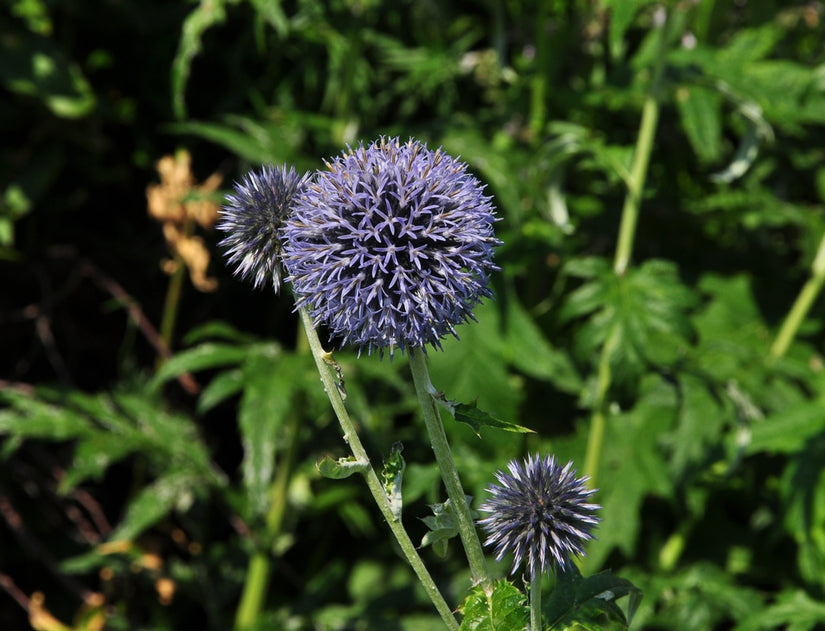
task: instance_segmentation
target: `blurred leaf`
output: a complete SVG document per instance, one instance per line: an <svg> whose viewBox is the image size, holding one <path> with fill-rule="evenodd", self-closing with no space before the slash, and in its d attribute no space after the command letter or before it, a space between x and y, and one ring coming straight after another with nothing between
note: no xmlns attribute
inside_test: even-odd
<svg viewBox="0 0 825 631"><path fill-rule="evenodd" d="M90 436L93 432L93 428L84 416L73 411L13 390L0 390L0 398L12 407L0 410L0 434L5 434L20 439L34 438L60 441L73 439L82 436Z"/></svg>
<svg viewBox="0 0 825 631"><path fill-rule="evenodd" d="M799 589L788 589L781 592L773 603L765 608L755 611L739 624L733 627L732 631L758 631L781 628L787 631L806 631L819 628L825 623L825 604L819 599L813 599L810 595Z"/></svg>
<svg viewBox="0 0 825 631"><path fill-rule="evenodd" d="M275 472L276 452L284 443L283 427L289 414L293 412L293 398L302 385L298 377L305 369L303 358L291 355L282 355L273 347L260 349L249 355L243 365L245 388L241 399L238 418L244 451L242 470L249 501L249 507L252 515L263 515L269 507L269 488Z"/></svg>
<svg viewBox="0 0 825 631"><path fill-rule="evenodd" d="M191 71L192 60L201 52L203 35L210 27L223 23L226 19L226 5L235 4L239 0L200 0L199 5L190 12L183 24L181 36L177 53L172 63L171 76L172 81L173 105L175 115L179 120L186 116L185 96L186 85Z"/></svg>
<svg viewBox="0 0 825 631"><path fill-rule="evenodd" d="M494 582L492 592L488 597L484 592L483 586L479 585L473 588L460 608L464 617L460 627L460 631L523 631L528 620L529 612L524 594L508 581L502 579Z"/></svg>
<svg viewBox="0 0 825 631"><path fill-rule="evenodd" d="M187 372L195 372L240 363L253 352L266 353L276 356L279 352L279 348L274 343L262 343L256 347L249 347L245 345L227 344L212 342L206 342L194 347L180 352L164 362L153 378L152 387L156 388L165 382Z"/></svg>
<svg viewBox="0 0 825 631"><path fill-rule="evenodd" d="M735 622L748 619L756 613L764 611L762 600L758 591L751 587L737 583L737 578L731 573L707 561L703 561L682 567L679 571L673 574L658 573L648 581L645 590L645 598L636 617L636 624L643 628L705 629L728 628ZM651 607L657 602L655 613L642 611Z"/></svg>
<svg viewBox="0 0 825 631"><path fill-rule="evenodd" d="M205 488L201 479L193 478L188 472L172 470L142 489L138 493L129 503L124 517L118 526L109 536L109 541L133 540L144 531L157 523L173 510L187 511L196 497L194 496Z"/></svg>
<svg viewBox="0 0 825 631"><path fill-rule="evenodd" d="M543 607L543 616L548 623L550 629L565 629L573 626L580 625L587 629L604 629L604 619L620 623L622 627L628 628L642 596L641 590L629 581L618 577L607 571L584 578L575 567L567 571L558 573L556 583L549 597ZM615 601L629 595L627 617Z"/></svg>
<svg viewBox="0 0 825 631"><path fill-rule="evenodd" d="M210 381L208 385L203 389L198 400L197 408L198 412L202 414L210 410L228 398L242 391L244 386L244 375L242 369L232 369L220 373Z"/></svg>
<svg viewBox="0 0 825 631"><path fill-rule="evenodd" d="M609 42L611 54L614 59L619 59L625 47L625 33L630 25L639 9L649 4L653 4L653 0L602 0L601 4L606 8L610 10L609 31Z"/></svg>
<svg viewBox="0 0 825 631"><path fill-rule="evenodd" d="M49 38L26 31L18 30L0 38L0 53L3 57L3 62L0 66L0 81L10 91L30 96L39 99L56 116L64 118L79 118L89 115L96 106L96 98L94 92L77 65L66 58L62 51Z"/></svg>
<svg viewBox="0 0 825 631"><path fill-rule="evenodd" d="M784 453L793 454L801 450L807 441L816 436L825 432L825 398L814 401L805 401L791 408L773 413L756 423L750 425L750 440L746 448L748 454L764 453Z"/></svg>
<svg viewBox="0 0 825 631"><path fill-rule="evenodd" d="M521 397L520 391L512 386L504 358L504 352L500 329L500 321L496 305L487 301L474 310L479 322L471 322L457 328L462 340L447 338L442 341L444 353L430 353L428 359L432 384L449 397L458 400L478 400L478 404L497 418L514 418L517 414L517 403Z"/></svg>
<svg viewBox="0 0 825 631"><path fill-rule="evenodd" d="M604 451L598 477L599 490L594 500L601 505L602 527L597 530L597 540L589 542L582 568L588 572L599 568L615 547L628 557L634 554L641 528L641 505L648 496L670 497L673 492L673 483L659 444L661 435L672 427L677 403L673 387L660 378L652 375L643 378L639 400L632 409L609 417L607 421L607 433L604 443Z"/></svg>
<svg viewBox="0 0 825 631"><path fill-rule="evenodd" d="M80 440L76 447L71 467L67 469L66 473L60 482L59 492L67 493L73 489L79 484L89 479L99 480L111 464L120 460L129 454L138 450L140 445L127 439L122 434L105 432L98 432Z"/></svg>
<svg viewBox="0 0 825 631"><path fill-rule="evenodd" d="M205 341L209 341L219 339L240 344L251 344L257 342L259 338L239 330L229 323L219 320L214 320L203 324L193 328L187 332L183 339L184 343L188 345L193 345Z"/></svg>
<svg viewBox="0 0 825 631"><path fill-rule="evenodd" d="M696 302L691 291L680 282L675 264L669 261L651 260L619 277L605 263L592 260L566 267L569 275L585 277L587 281L570 294L557 315L563 321L587 316L581 328L576 332L575 345L578 357L594 362L610 335L616 340L611 349L610 360L614 370L614 380L618 383L637 378L648 363L655 365L669 365L676 361L686 349L692 332L687 312Z"/></svg>
<svg viewBox="0 0 825 631"><path fill-rule="evenodd" d="M679 376L678 387L680 401L676 426L672 432L668 432L663 435L662 444L667 446L671 454L671 463L675 476L681 476L690 466L701 466L720 445L724 439L723 431L729 419L728 411L723 407L723 403L707 383L690 374L683 374Z"/></svg>
<svg viewBox="0 0 825 631"><path fill-rule="evenodd" d="M693 149L699 159L706 163L715 162L721 155L722 126L721 121L721 98L719 94L701 86L682 86L677 92L677 102L682 122Z"/></svg>
<svg viewBox="0 0 825 631"><path fill-rule="evenodd" d="M504 340L504 349L507 362L532 377L549 381L565 392L578 392L582 385L581 379L567 354L559 349L554 349L512 292L506 298L504 318L505 327Z"/></svg>

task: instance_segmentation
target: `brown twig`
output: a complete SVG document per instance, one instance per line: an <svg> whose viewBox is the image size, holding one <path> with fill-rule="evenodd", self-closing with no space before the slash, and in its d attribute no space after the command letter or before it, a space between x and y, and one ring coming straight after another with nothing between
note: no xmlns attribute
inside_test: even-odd
<svg viewBox="0 0 825 631"><path fill-rule="evenodd" d="M55 258L71 258L77 260L77 269L80 274L88 278L102 290L110 295L124 306L129 317L136 325L148 342L163 359L169 359L173 354L152 323L143 312L140 305L119 283L109 276L90 260L83 258L79 258L73 248L67 247L59 247L51 250L50 255ZM184 373L177 377L180 384L189 394L197 394L200 390L200 386L190 373Z"/></svg>
<svg viewBox="0 0 825 631"><path fill-rule="evenodd" d="M11 577L6 574L0 572L0 586L28 613L30 609L30 599L23 591L18 588Z"/></svg>

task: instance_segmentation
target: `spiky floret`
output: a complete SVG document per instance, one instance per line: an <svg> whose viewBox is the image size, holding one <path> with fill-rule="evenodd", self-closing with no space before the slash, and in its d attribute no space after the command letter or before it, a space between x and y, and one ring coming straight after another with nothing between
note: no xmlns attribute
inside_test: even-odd
<svg viewBox="0 0 825 631"><path fill-rule="evenodd" d="M432 151L418 141L383 137L368 146L361 145L333 159L301 196L284 227L284 263L299 306L307 306L316 323L324 323L343 341L368 350L420 348L430 344L439 348L442 336L455 333L455 325L473 318L472 307L491 293L488 287L489 274L497 268L493 263L493 250L500 243L493 235L494 209L480 182L467 172L467 165L439 150Z"/></svg>
<svg viewBox="0 0 825 631"><path fill-rule="evenodd" d="M221 221L216 228L228 234L218 245L227 248L228 264L235 266L235 274L245 280L251 279L256 288L271 280L276 295L281 285L281 228L292 207L293 202L306 185L309 175L297 173L293 167L276 167L269 165L248 173L235 186L235 193L227 195L226 202L221 211Z"/></svg>
<svg viewBox="0 0 825 631"><path fill-rule="evenodd" d="M514 460L508 464L509 473L501 471L496 473L497 485L492 485L487 489L490 496L479 510L490 515L478 521L488 535L484 545L494 545L497 560L501 560L505 554L512 553L514 558L512 573L525 563L531 578L554 567L566 569L574 555L580 556L583 552L584 543L593 538L591 531L600 519L594 514L601 506L587 502L596 490L587 488L587 476L578 479L572 461L562 468L553 456L541 457L534 455L521 462Z"/></svg>

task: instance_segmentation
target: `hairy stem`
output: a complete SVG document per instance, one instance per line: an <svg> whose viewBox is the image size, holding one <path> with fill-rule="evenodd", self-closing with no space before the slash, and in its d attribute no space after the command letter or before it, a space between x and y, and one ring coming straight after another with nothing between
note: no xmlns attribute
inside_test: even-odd
<svg viewBox="0 0 825 631"><path fill-rule="evenodd" d="M310 347L324 386L342 430L344 437L356 459L366 467L363 474L369 489L374 499L408 561L447 627L453 631L457 631L459 626L450 608L440 592L412 542L401 521L394 516L389 499L372 465L343 402L335 380L325 359L326 354L322 346L307 309L301 308L299 311Z"/></svg>
<svg viewBox="0 0 825 631"><path fill-rule="evenodd" d="M452 455L433 395L435 391L430 381L424 351L420 348L411 350L410 357L411 371L423 417L446 490L455 514L459 533L470 567L474 584L481 584L488 593L492 588L486 561L471 513Z"/></svg>
<svg viewBox="0 0 825 631"><path fill-rule="evenodd" d="M541 591L542 575L539 573L531 578L530 595L530 631L543 631L542 623L541 604Z"/></svg>
<svg viewBox="0 0 825 631"><path fill-rule="evenodd" d="M822 236L811 270L811 275L801 290L784 321L770 349L770 359L779 359L784 355L792 342L805 318L825 283L825 235Z"/></svg>

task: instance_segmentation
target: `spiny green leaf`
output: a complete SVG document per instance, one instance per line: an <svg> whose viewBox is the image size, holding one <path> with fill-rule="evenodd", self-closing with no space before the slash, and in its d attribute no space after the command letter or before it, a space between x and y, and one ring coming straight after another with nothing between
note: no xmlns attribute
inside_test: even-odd
<svg viewBox="0 0 825 631"><path fill-rule="evenodd" d="M492 593L488 596L481 585L474 587L463 603L460 609L464 617L460 626L460 631L524 631L529 614L525 595L510 582L503 579L494 582Z"/></svg>
<svg viewBox="0 0 825 631"><path fill-rule="evenodd" d="M478 436L481 437L480 431L482 427L490 427L506 431L520 433L533 433L533 430L516 424L495 418L477 407L476 402L470 404L458 403L453 402L455 420L462 423L469 425Z"/></svg>

